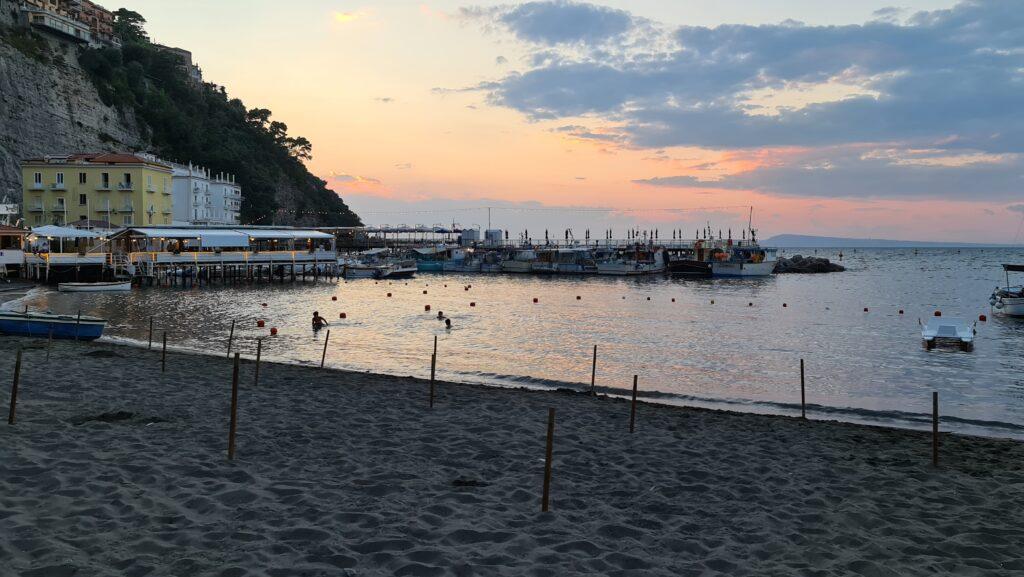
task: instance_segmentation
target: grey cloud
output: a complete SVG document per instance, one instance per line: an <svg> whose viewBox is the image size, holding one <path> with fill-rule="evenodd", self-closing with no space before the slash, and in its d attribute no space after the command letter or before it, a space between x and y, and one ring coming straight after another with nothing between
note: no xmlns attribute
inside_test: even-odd
<svg viewBox="0 0 1024 577"><path fill-rule="evenodd" d="M471 88L488 92L488 102L517 110L536 120L593 115L625 125L631 144L641 147L692 146L724 148L790 145L813 146L860 142L934 140L954 135L960 138L953 146L992 151L1024 151L1024 12L1015 0L976 0L961 2L951 9L917 13L902 23L875 20L862 25L808 26L792 22L766 26L726 25L715 27L682 26L673 31L673 50L630 53L614 45L581 53L550 48L560 42L588 42L630 32L621 26L640 26L635 18L592 5L563 2L533 2L502 13L503 22L518 37L543 45L534 55L532 69ZM813 105L772 116L750 115L744 106L745 95L755 89L778 89L790 83L820 83L839 76L878 94ZM571 26L556 16L569 13L587 14Z"/></svg>
<svg viewBox="0 0 1024 577"><path fill-rule="evenodd" d="M891 158L865 156L858 150L828 150L807 156L785 165L764 167L714 180L704 180L688 175L648 178L633 181L643 185L678 188L736 190L751 190L781 196L863 199L868 198L929 198L983 200L1006 200L1018 198L1024 185L1024 162L1018 157L995 163L976 163L959 166L910 165L902 164Z"/></svg>
<svg viewBox="0 0 1024 577"><path fill-rule="evenodd" d="M625 11L596 5L565 0L531 1L520 5L505 5L489 8L471 7L462 9L460 14L464 17L482 20L489 26L503 27L522 40L533 43L547 45L572 44L576 43L597 44L619 36L631 30L635 21L632 15Z"/></svg>

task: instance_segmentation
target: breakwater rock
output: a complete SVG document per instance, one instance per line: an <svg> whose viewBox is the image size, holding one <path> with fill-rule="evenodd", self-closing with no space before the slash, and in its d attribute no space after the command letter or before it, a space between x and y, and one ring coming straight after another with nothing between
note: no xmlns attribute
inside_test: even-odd
<svg viewBox="0 0 1024 577"><path fill-rule="evenodd" d="M839 272L846 271L845 267L836 263L832 263L829 259L820 257L805 257L801 255L794 255L793 257L787 258L781 258L778 260L774 270L775 273L800 273L804 274L817 273Z"/></svg>

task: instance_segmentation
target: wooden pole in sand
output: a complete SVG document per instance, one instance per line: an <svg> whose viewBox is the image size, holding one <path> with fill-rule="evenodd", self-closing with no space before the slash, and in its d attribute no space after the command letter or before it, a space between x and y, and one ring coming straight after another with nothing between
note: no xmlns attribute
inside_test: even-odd
<svg viewBox="0 0 1024 577"><path fill-rule="evenodd" d="M637 399L638 377L637 375L634 375L633 383L632 396L629 432L634 434L635 428L636 404Z"/></svg>
<svg viewBox="0 0 1024 577"><path fill-rule="evenodd" d="M435 376L436 368L437 346L437 337L435 334L434 339L434 350L431 359L430 393L429 396L429 407L432 408L434 404L435 390Z"/></svg>
<svg viewBox="0 0 1024 577"><path fill-rule="evenodd" d="M255 367L254 386L258 384L260 364L262 343L262 339L257 339L257 349Z"/></svg>
<svg viewBox="0 0 1024 577"><path fill-rule="evenodd" d="M932 398L932 414L932 463L933 467L937 467L939 458L939 420L938 397L938 393L933 391Z"/></svg>
<svg viewBox="0 0 1024 577"><path fill-rule="evenodd" d="M227 347L227 352L226 354L227 358L230 358L234 331L235 327L235 320L232 320Z"/></svg>
<svg viewBox="0 0 1024 577"><path fill-rule="evenodd" d="M596 343L593 347L592 371L590 393L592 395L595 395L596 371L597 351L597 347Z"/></svg>
<svg viewBox="0 0 1024 577"><path fill-rule="evenodd" d="M20 346L17 351L15 368L12 385L8 423L9 425L13 425L15 423L16 413L16 407L18 388L20 377L20 373L22 361L22 349Z"/></svg>
<svg viewBox="0 0 1024 577"><path fill-rule="evenodd" d="M77 341L79 340L80 328L81 313L81 309L79 309L77 314L75 340Z"/></svg>
<svg viewBox="0 0 1024 577"><path fill-rule="evenodd" d="M320 369L324 368L325 361L326 355L330 334L330 329L328 329L325 338Z"/></svg>
<svg viewBox="0 0 1024 577"><path fill-rule="evenodd" d="M152 315L149 320L148 346L148 349L152 349L153 338L154 318Z"/></svg>
<svg viewBox="0 0 1024 577"><path fill-rule="evenodd" d="M235 437L237 426L238 381L240 357L239 353L235 353L233 368L229 431L228 444L228 459L233 461L235 450Z"/></svg>
<svg viewBox="0 0 1024 577"><path fill-rule="evenodd" d="M163 341L161 361L161 372L166 372L166 362L167 340L167 334L165 330L163 333Z"/></svg>
<svg viewBox="0 0 1024 577"><path fill-rule="evenodd" d="M801 406L802 418L806 419L805 392L805 374L804 359L800 358L800 379L801 401Z"/></svg>
<svg viewBox="0 0 1024 577"><path fill-rule="evenodd" d="M555 421L555 408L549 408L547 429L546 450L542 503L542 512L547 512L549 509L550 486L552 474L552 464L553 440Z"/></svg>

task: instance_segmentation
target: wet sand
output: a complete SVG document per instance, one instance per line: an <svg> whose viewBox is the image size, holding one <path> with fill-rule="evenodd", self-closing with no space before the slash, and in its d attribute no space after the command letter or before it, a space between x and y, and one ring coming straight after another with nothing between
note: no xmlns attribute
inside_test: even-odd
<svg viewBox="0 0 1024 577"><path fill-rule="evenodd" d="M232 362L222 357L169 353L167 373L160 373L160 352L102 343L55 342L49 364L44 342L0 336L0 397L6 410L16 347L25 346L16 426L0 425L0 574L33 576L322 575L694 575L1020 575L1024 568L1024 443L943 434L940 468L932 469L930 433L839 423L640 404L635 435L628 434L629 402L568 392L542 392L440 383L434 409L427 409L427 381L263 362L258 386L253 386L253 362L242 364L236 459L226 460ZM557 408L550 513L540 513L547 408ZM430 362L426 359L408 372L423 376Z"/></svg>

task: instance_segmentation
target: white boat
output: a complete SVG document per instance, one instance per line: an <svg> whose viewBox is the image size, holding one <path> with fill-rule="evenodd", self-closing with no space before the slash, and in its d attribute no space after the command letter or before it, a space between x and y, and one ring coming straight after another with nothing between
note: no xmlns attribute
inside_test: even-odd
<svg viewBox="0 0 1024 577"><path fill-rule="evenodd" d="M665 271L664 250L660 248L652 248L639 244L634 247L618 250L606 260L596 263L597 273L601 275L628 276L635 276L662 273Z"/></svg>
<svg viewBox="0 0 1024 577"><path fill-rule="evenodd" d="M347 279L375 278L380 278L386 268L384 265L359 264L345 264L342 276Z"/></svg>
<svg viewBox="0 0 1024 577"><path fill-rule="evenodd" d="M412 259L406 259L402 260L390 260L385 263L380 278L412 278L418 270L417 262Z"/></svg>
<svg viewBox="0 0 1024 577"><path fill-rule="evenodd" d="M712 245L709 249L702 246L703 241L697 241L696 253L700 254L707 251L707 260L710 264L712 276L747 277L769 276L773 273L778 260L777 256L778 248L763 248L754 241L741 240L734 243L731 238L725 241L718 239L717 241L711 240Z"/></svg>
<svg viewBox="0 0 1024 577"><path fill-rule="evenodd" d="M972 351L974 346L975 328L967 323L963 318L931 317L927 323L922 325L922 337L924 348L930 350L941 344L951 344L958 345L963 351Z"/></svg>
<svg viewBox="0 0 1024 577"><path fill-rule="evenodd" d="M130 291L132 287L131 281L118 281L114 282L103 282L81 283L77 282L63 283L58 283L58 290L61 292L117 292Z"/></svg>
<svg viewBox="0 0 1024 577"><path fill-rule="evenodd" d="M1002 288L996 287L989 300L991 306L997 311L1004 315L1018 317L1024 317L1024 286L1010 286L1009 281L1009 272L1024 272L1024 265L1002 264L1007 280L1006 287Z"/></svg>
<svg viewBox="0 0 1024 577"><path fill-rule="evenodd" d="M532 249L521 249L514 252L511 259L505 260L501 262L501 271L508 273L528 273L532 271L532 266L537 257L536 251Z"/></svg>

